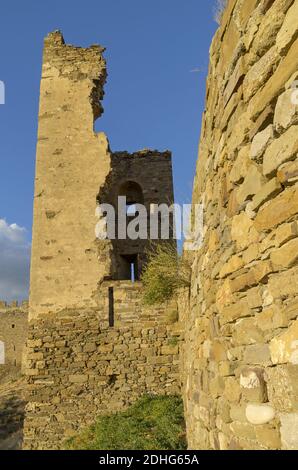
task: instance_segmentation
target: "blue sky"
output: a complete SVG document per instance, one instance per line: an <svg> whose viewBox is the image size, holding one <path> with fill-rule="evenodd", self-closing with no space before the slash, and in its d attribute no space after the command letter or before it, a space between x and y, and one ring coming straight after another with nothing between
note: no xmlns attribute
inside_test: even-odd
<svg viewBox="0 0 298 470"><path fill-rule="evenodd" d="M112 150L124 150L133 151L144 148L169 149L173 151L174 178L176 201L181 203L190 201L205 94L205 82L208 69L208 53L211 40L217 26L213 18L214 0L54 0L48 1L26 0L3 0L1 4L0 49L0 79L6 85L6 105L0 105L0 220L5 221L0 224L0 298L27 297L29 246L31 235L33 190L38 105L43 39L51 30L62 29L66 43L82 46L98 43L108 48L105 53L109 73L104 102L104 115L96 124L96 130L103 131L108 135ZM11 282L7 284L7 242L12 233L10 249ZM25 251L20 261L20 244ZM18 258L14 268L13 251ZM18 244L14 250L16 240Z"/></svg>

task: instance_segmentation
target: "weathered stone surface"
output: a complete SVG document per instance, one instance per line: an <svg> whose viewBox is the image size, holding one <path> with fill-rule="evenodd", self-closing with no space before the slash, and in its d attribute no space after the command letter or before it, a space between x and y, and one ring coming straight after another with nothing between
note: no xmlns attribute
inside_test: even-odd
<svg viewBox="0 0 298 470"><path fill-rule="evenodd" d="M262 56L249 70L245 77L243 84L244 96L244 101L247 102L262 86L268 79L271 76L273 68L278 61L278 56L277 51L275 46L274 46Z"/></svg>
<svg viewBox="0 0 298 470"><path fill-rule="evenodd" d="M244 178L251 163L250 161L249 154L249 146L245 146L240 149L240 150L237 156L237 158L235 162L229 175L229 180L234 183L238 183Z"/></svg>
<svg viewBox="0 0 298 470"><path fill-rule="evenodd" d="M298 213L298 188L293 187L284 191L274 199L266 204L267 205L260 209L256 217L254 224L255 228L259 231L267 230L274 227L279 224L285 221Z"/></svg>
<svg viewBox="0 0 298 470"><path fill-rule="evenodd" d="M297 122L298 118L298 106L294 105L292 101L293 90L291 89L285 91L282 95L279 96L275 110L274 121L274 125L276 129L280 132L289 127L293 124Z"/></svg>
<svg viewBox="0 0 298 470"><path fill-rule="evenodd" d="M258 161L263 155L269 143L273 140L274 136L274 130L273 125L269 125L269 126L254 136L254 138L251 145L250 154L251 159Z"/></svg>
<svg viewBox="0 0 298 470"><path fill-rule="evenodd" d="M295 0L291 7L287 12L285 19L280 30L277 35L276 39L276 43L278 50L281 54L285 52L293 40L297 37L298 33L297 19L298 17L298 5Z"/></svg>
<svg viewBox="0 0 298 470"><path fill-rule="evenodd" d="M236 196L238 204L242 204L247 200L249 200L257 193L261 190L264 179L260 170L257 166L251 165L248 170L242 185L238 188L237 192L237 196Z"/></svg>
<svg viewBox="0 0 298 470"><path fill-rule="evenodd" d="M271 364L271 359L269 347L267 344L257 344L255 345L251 345L246 348L244 353L244 357L243 360L245 364L260 365L267 365Z"/></svg>
<svg viewBox="0 0 298 470"><path fill-rule="evenodd" d="M298 236L298 226L296 221L294 221L294 222L281 225L276 231L275 238L275 247L279 247L290 240Z"/></svg>
<svg viewBox="0 0 298 470"><path fill-rule="evenodd" d="M241 250L245 248L250 244L258 241L258 235L256 230L255 230L253 221L244 213L240 213L242 214L237 215L232 219L231 234L231 238L235 241L237 245L237 249Z"/></svg>
<svg viewBox="0 0 298 470"><path fill-rule="evenodd" d="M273 364L289 363L298 365L298 320L295 320L286 332L274 338L270 343L270 347L271 359Z"/></svg>
<svg viewBox="0 0 298 470"><path fill-rule="evenodd" d="M246 417L249 423L256 425L260 425L265 424L273 420L275 416L275 411L271 406L263 404L248 404L246 408Z"/></svg>
<svg viewBox="0 0 298 470"><path fill-rule="evenodd" d="M278 179L276 178L272 178L268 183L264 184L261 188L252 199L251 209L256 212L264 203L273 198L282 191L282 187Z"/></svg>
<svg viewBox="0 0 298 470"><path fill-rule="evenodd" d="M238 302L223 309L220 318L220 322L223 324L228 322L232 322L239 318L249 316L251 315L251 311L248 305L245 301L241 302Z"/></svg>
<svg viewBox="0 0 298 470"><path fill-rule="evenodd" d="M285 162L294 158L298 152L298 126L293 126L289 129L277 139L272 142L267 149L264 156L263 167L263 172L266 176L271 174L278 169L281 164Z"/></svg>
<svg viewBox="0 0 298 470"><path fill-rule="evenodd" d="M283 184L285 184L289 182L296 182L298 179L298 160L296 159L295 161L286 163L280 167L277 173L277 177L279 181Z"/></svg>
<svg viewBox="0 0 298 470"><path fill-rule="evenodd" d="M289 241L280 248L276 250L271 253L270 258L273 264L279 267L285 268L289 268L294 266L298 261L298 238L292 239L294 240Z"/></svg>
<svg viewBox="0 0 298 470"><path fill-rule="evenodd" d="M281 432L282 448L285 450L298 450L298 413L291 413L289 414L282 414L280 418L281 420Z"/></svg>
<svg viewBox="0 0 298 470"><path fill-rule="evenodd" d="M255 120L272 101L276 97L281 93L286 83L297 70L298 66L298 59L297 55L298 39L292 44L292 45L289 51L280 63L276 71L261 90L257 92L255 96L251 100L249 104L248 111L250 117Z"/></svg>

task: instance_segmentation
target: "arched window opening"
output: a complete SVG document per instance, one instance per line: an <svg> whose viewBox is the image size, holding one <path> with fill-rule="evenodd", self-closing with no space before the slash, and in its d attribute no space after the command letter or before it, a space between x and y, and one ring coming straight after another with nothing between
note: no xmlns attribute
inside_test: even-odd
<svg viewBox="0 0 298 470"><path fill-rule="evenodd" d="M144 204L144 200L143 193L141 186L137 183L132 181L127 181L121 185L119 191L118 196L126 196L126 212L128 217L133 217L137 215L136 204Z"/></svg>

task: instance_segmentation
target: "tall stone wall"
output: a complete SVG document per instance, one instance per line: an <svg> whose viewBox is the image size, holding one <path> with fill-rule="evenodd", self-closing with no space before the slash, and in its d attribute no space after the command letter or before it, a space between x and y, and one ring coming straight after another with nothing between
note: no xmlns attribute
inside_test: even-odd
<svg viewBox="0 0 298 470"><path fill-rule="evenodd" d="M65 447L65 440L95 421L98 415L117 411L125 408L144 394L175 394L180 392L179 359L179 348L183 333L179 323L171 323L164 310L141 307L140 296L140 284L122 283L118 281L113 284L115 325L111 329L108 324L108 306L104 301L100 310L91 309L75 310L69 309L41 317L31 322L29 331L27 359L28 390L23 449L57 449ZM108 298L105 291L112 285L108 283L102 287L102 298Z"/></svg>
<svg viewBox="0 0 298 470"><path fill-rule="evenodd" d="M293 83L298 77L298 0L229 0L221 24L213 40L210 52L210 66L207 84L206 108L203 118L199 156L193 194L193 203L204 205L204 241L199 250L191 254L193 259L191 295L181 299L182 310L187 310L185 321L185 346L183 351L184 395L189 447L195 449L298 449L298 238L298 105Z"/></svg>

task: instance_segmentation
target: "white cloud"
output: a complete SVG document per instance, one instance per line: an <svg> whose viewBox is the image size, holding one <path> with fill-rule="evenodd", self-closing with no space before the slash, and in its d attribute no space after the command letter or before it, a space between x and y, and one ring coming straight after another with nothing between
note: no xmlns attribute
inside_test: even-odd
<svg viewBox="0 0 298 470"><path fill-rule="evenodd" d="M29 286L30 244L27 239L26 229L14 224L8 225L4 219L0 219L0 299L9 301L14 300L22 300L28 298Z"/></svg>

